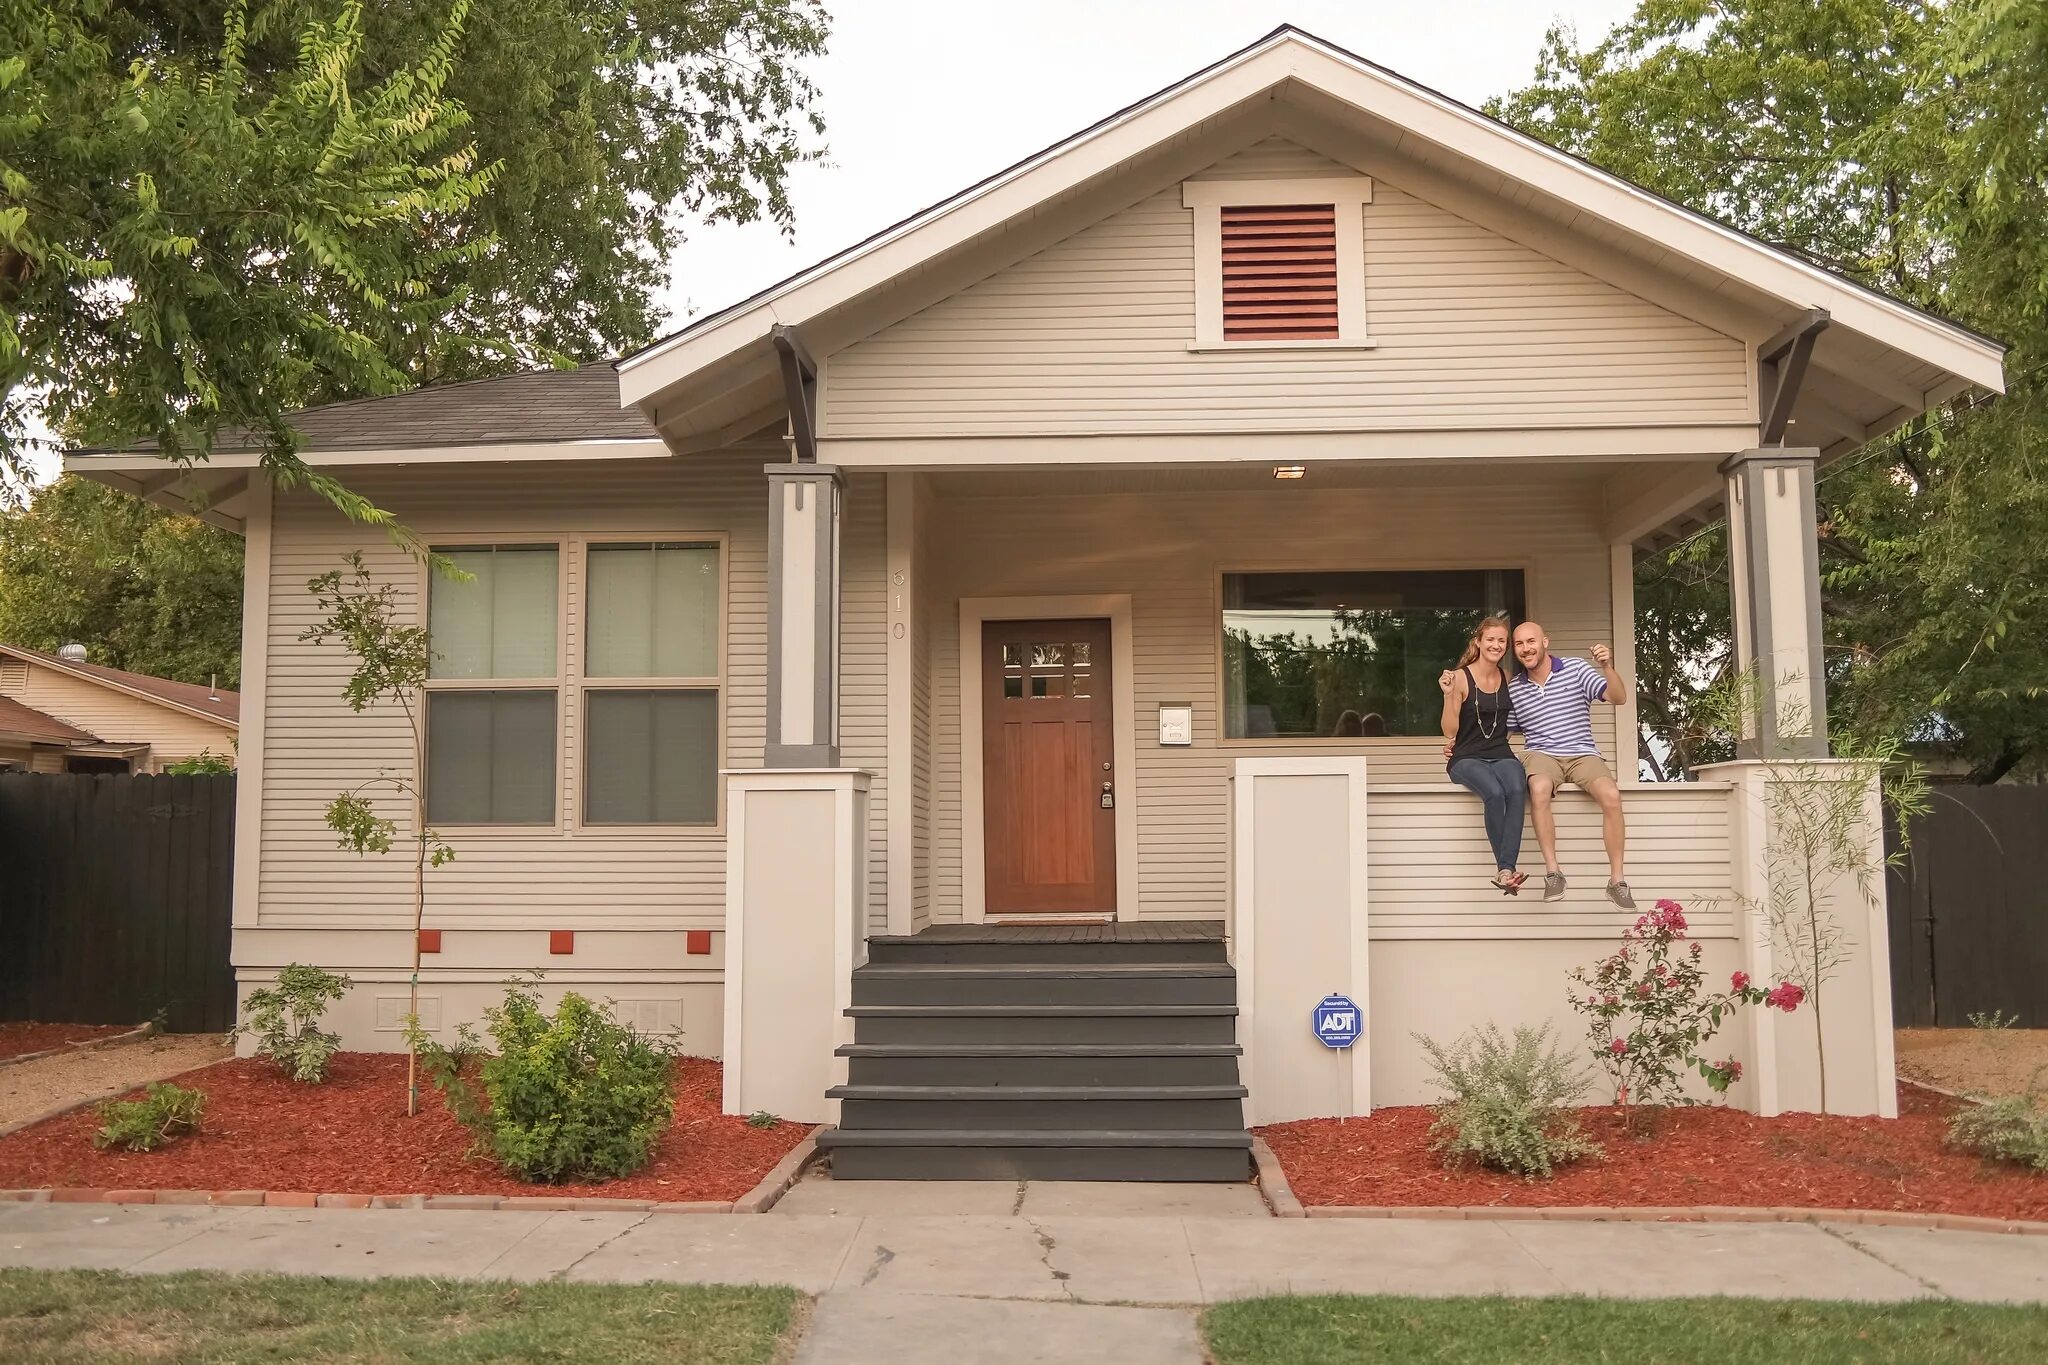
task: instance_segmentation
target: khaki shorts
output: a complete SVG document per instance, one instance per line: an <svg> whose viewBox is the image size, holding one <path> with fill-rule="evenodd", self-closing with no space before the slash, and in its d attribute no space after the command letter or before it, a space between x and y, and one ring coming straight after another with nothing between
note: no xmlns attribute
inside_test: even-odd
<svg viewBox="0 0 2048 1365"><path fill-rule="evenodd" d="M1584 789L1600 781L1614 782L1612 770L1600 755L1573 755L1565 756L1529 751L1522 756L1525 769L1531 778L1543 777L1558 785L1573 783Z"/></svg>

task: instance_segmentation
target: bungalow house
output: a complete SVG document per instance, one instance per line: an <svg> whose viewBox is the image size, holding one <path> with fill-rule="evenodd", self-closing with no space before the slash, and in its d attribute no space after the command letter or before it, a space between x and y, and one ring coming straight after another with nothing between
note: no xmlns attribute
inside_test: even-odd
<svg viewBox="0 0 2048 1365"><path fill-rule="evenodd" d="M0 643L0 770L46 773L158 773L173 764L204 755L235 761L240 697L234 692L91 664L84 646L67 645L54 654Z"/></svg>
<svg viewBox="0 0 2048 1365"><path fill-rule="evenodd" d="M835 1122L834 1169L859 1175L1243 1178L1247 1124L1433 1098L1417 1032L1448 1040L1477 1022L1574 1024L1565 973L1605 955L1634 918L1604 899L1598 811L1575 790L1558 798L1568 895L1554 903L1496 893L1476 801L1444 780L1435 677L1483 611L1542 621L1560 654L1608 642L1631 678L1634 558L1729 515L1739 647L1769 693L1738 760L1681 783L1626 785L1630 877L1640 896L1684 901L1712 972L1773 975L1761 911L1774 790L1793 764L1827 768L1813 515L1815 470L1965 390L2002 388L2002 346L1662 199L1310 35L1288 28L617 364L484 380L303 412L306 457L394 513L470 576L442 578L303 492L273 492L231 448L196 474L209 516L246 531L248 582L234 961L246 985L297 959L349 972L357 986L336 1012L346 1046L398 1048L412 954L406 865L339 852L321 811L336 790L410 757L400 718L345 707L346 656L299 640L315 613L305 583L359 549L439 653L425 696L429 814L458 857L430 875L422 1022L438 1032L477 1016L512 971L616 999L626 1018L725 1059L727 1109ZM1839 895L1849 958L1828 986L1830 1107L1894 1112L1882 906ZM1733 1100L1769 1113L1818 1103L1812 1018L1754 1013L1728 1034L1747 1071ZM173 493L146 457L80 453L70 469L160 498ZM1326 1048L1310 1019L1327 995L1355 1004L1360 1041ZM1634 708L1599 708L1600 745L1633 772Z"/></svg>

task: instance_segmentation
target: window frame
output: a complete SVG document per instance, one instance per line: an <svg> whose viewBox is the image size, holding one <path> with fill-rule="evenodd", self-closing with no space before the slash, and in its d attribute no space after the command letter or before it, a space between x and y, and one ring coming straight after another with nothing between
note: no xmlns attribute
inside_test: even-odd
<svg viewBox="0 0 2048 1365"><path fill-rule="evenodd" d="M721 775L730 763L728 735L732 569L729 531L608 531L575 536L576 622L571 638L577 645L573 668L575 744L573 758L564 771L575 800L569 826L573 832L622 838L709 839L725 837L727 800ZM719 579L716 591L715 675L693 678L592 677L586 673L588 644L589 554L592 549L643 544L674 544L712 547L717 551ZM625 823L591 822L585 818L589 789L587 776L589 693L605 691L711 691L715 692L716 760L714 771L714 819L709 823Z"/></svg>
<svg viewBox="0 0 2048 1365"><path fill-rule="evenodd" d="M1194 213L1195 336L1186 349L1191 352L1211 352L1373 349L1375 344L1368 332L1365 279L1364 206L1373 200L1373 180L1366 175L1327 178L1252 180L1190 180L1182 183L1183 206ZM1335 339L1229 340L1224 335L1223 303L1222 209L1247 208L1328 203L1334 207L1337 263L1338 335Z"/></svg>
<svg viewBox="0 0 2048 1365"><path fill-rule="evenodd" d="M1470 572L1497 569L1521 573L1526 619L1541 620L1540 578L1534 558L1518 554L1491 556L1481 565L1468 558L1410 557L1383 559L1364 554L1311 560L1233 561L1216 565L1211 580L1210 620L1213 655L1211 703L1213 707L1215 744L1219 750L1312 751L1321 753L1425 747L1441 748L1441 735L1333 736L1259 736L1229 737L1226 733L1227 682L1223 640L1224 583L1228 575L1278 573L1387 573Z"/></svg>
<svg viewBox="0 0 2048 1365"><path fill-rule="evenodd" d="M419 561L417 609L419 624L428 631L428 646L431 651L431 592L439 574L430 559L442 549L461 550L496 546L552 548L557 552L555 679L426 678L419 701L419 723L423 742L429 733L430 695L435 692L539 691L550 687L556 697L552 822L516 823L491 822L473 823L429 822L434 829L453 836L544 836L564 832L566 815L563 764L568 745L568 681L565 643L570 603L568 563L570 537L557 533L525 534L509 531L422 534L430 555ZM422 742L422 770L416 775L422 791L421 811L425 811L429 775L425 766L431 743Z"/></svg>

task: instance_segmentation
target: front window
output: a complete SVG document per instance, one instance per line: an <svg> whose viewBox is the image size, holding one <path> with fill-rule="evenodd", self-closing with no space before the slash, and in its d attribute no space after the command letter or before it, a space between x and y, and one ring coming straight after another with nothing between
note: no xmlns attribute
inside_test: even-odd
<svg viewBox="0 0 2048 1365"><path fill-rule="evenodd" d="M1338 738L1437 735L1442 704L1437 674L1454 663L1479 619L1498 612L1523 620L1525 586L1519 569L1233 573L1224 575L1222 621L1226 738Z"/></svg>
<svg viewBox="0 0 2048 1365"><path fill-rule="evenodd" d="M429 633L433 653L426 695L428 819L436 825L548 825L555 819L559 663L557 653L559 552L553 545L454 546L436 550L464 575L459 579L436 573L429 584Z"/></svg>

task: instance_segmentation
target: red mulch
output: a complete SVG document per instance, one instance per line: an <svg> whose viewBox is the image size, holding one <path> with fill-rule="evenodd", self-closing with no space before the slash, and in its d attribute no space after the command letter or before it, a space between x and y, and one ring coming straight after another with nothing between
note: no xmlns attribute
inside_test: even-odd
<svg viewBox="0 0 2048 1365"><path fill-rule="evenodd" d="M70 1043L95 1039L132 1031L137 1025L90 1025L26 1022L0 1023L0 1060L60 1048Z"/></svg>
<svg viewBox="0 0 2048 1365"><path fill-rule="evenodd" d="M1564 1167L1553 1179L1531 1181L1476 1169L1448 1172L1428 1142L1433 1113L1426 1107L1389 1107L1362 1119L1300 1121L1259 1129L1279 1158L1296 1195L1305 1205L1718 1206L1874 1209L2048 1220L2048 1177L1949 1149L1944 1145L1945 1121L1957 1102L1902 1084L1898 1120L1790 1115L1767 1119L1724 1107L1669 1110L1649 1141L1628 1137L1614 1107L1581 1110L1587 1132L1606 1147L1606 1155Z"/></svg>
<svg viewBox="0 0 2048 1365"><path fill-rule="evenodd" d="M662 1136L650 1165L629 1177L609 1182L536 1186L514 1179L485 1159L467 1156L473 1137L448 1114L439 1094L424 1083L420 1115L405 1116L405 1056L343 1052L333 1059L327 1083L295 1084L267 1060L229 1060L176 1077L179 1084L200 1089L208 1097L201 1131L154 1152L98 1151L90 1143L97 1124L91 1108L53 1118L0 1140L0 1188L267 1189L318 1193L550 1195L721 1202L743 1196L810 1131L810 1125L788 1122L764 1130L720 1113L722 1070L715 1060L684 1058L676 1066L674 1125Z"/></svg>

